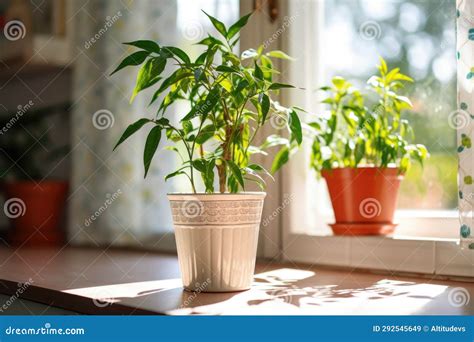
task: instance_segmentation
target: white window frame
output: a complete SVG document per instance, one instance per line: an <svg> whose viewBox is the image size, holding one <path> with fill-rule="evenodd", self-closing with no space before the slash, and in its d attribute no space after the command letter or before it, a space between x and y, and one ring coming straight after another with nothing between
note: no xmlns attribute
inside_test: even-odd
<svg viewBox="0 0 474 342"><path fill-rule="evenodd" d="M458 238L435 237L427 238L433 230L456 229L459 225L457 212L415 211L398 211L399 233L393 236L358 237L332 236L326 224L332 220L321 209L311 224L307 224L312 210L307 209L308 200L319 200L324 192L321 188L321 183L314 187L316 194L312 194L302 193L306 186L308 177L314 177L310 172L302 170L301 166L309 150L307 146L282 172L281 194L298 194L282 212L282 259L286 261L356 268L379 270L389 272L405 272L444 277L474 277L474 252L460 249ZM304 49L303 57L289 66L287 82L303 86L307 89L312 89L323 81L315 76L322 74L322 47L317 45L322 32L324 7L324 0L297 0L285 2L280 10L281 16L297 15L297 20L293 21L288 31L283 37L283 48L290 53L296 49ZM287 103L295 103L314 110L319 100L300 92L293 92L285 99ZM409 231L411 227L416 227L418 236L404 236L403 232ZM297 35L298 39L291 39Z"/></svg>

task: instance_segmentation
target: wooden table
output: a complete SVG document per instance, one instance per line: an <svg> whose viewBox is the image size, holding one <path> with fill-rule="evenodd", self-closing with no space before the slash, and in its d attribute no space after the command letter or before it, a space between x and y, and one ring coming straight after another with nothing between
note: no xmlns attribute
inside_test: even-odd
<svg viewBox="0 0 474 342"><path fill-rule="evenodd" d="M63 249L0 249L0 293L11 295L30 300L84 314L160 314L179 315L198 314L221 315L258 315L262 314L303 315L382 315L415 314L474 315L474 283L456 282L365 273L348 270L337 270L305 265L285 265L273 262L259 262L256 269L255 282L251 290L232 293L192 293L184 291L181 286L180 275L176 256L139 251L126 251L114 249L102 250L67 247ZM18 288L24 289L18 296ZM31 285L21 284L30 281Z"/></svg>

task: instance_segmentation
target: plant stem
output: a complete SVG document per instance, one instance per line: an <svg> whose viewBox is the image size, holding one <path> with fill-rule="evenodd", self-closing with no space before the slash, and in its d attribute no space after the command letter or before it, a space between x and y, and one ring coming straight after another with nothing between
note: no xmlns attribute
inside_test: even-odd
<svg viewBox="0 0 474 342"><path fill-rule="evenodd" d="M225 137L224 141L221 146L223 150L223 156L224 162L220 165L218 167L219 185L219 189L220 193L225 193L226 189L227 172L226 169L226 161L232 160L231 146L233 127L233 123L229 114L227 106L224 99L220 99L223 106L224 120L227 124L225 130ZM231 125L228 124L231 123Z"/></svg>
<svg viewBox="0 0 474 342"><path fill-rule="evenodd" d="M187 151L190 164L190 177L188 177L190 180L193 193L197 193L194 181L194 168L192 164L193 158L193 151L191 151L189 146L186 141L184 136L182 135L178 129L170 125L168 126L175 131L181 138L185 146Z"/></svg>

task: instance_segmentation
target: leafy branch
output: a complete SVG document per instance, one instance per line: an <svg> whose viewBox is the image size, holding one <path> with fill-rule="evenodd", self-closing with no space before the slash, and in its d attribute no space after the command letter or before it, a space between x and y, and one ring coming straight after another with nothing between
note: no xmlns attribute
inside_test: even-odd
<svg viewBox="0 0 474 342"><path fill-rule="evenodd" d="M244 191L246 180L255 182L263 189L265 185L264 177L269 177L284 165L302 142L301 124L295 108L286 108L271 99L282 89L295 87L288 84L273 82L273 76L279 73L274 67L272 59L292 59L282 51L263 52L263 48L245 50L239 57L234 51L241 30L247 23L252 14L245 15L228 28L220 21L204 12L219 33L219 37L209 35L198 43L206 49L194 61L182 50L176 47L162 46L153 41L143 40L125 43L140 49L125 58L112 74L129 66L140 66L131 100L145 89L155 88L149 105L160 103L154 119L142 118L129 126L119 140L115 148L149 123L155 126L149 131L145 145L144 158L145 178L163 136L177 144L169 149L179 154L182 164L178 169L166 176L165 180L178 176L186 176L190 182L192 191L196 192L195 172L200 174L207 193L214 192L215 174L217 170L219 193ZM285 117L287 125L273 134L260 146L255 145L258 131L271 120L273 116ZM167 110L179 101L185 100L191 105L190 111L181 116L177 126L170 123ZM271 173L262 166L251 162L253 154L267 154L266 149L280 147L272 164ZM186 155L181 155L179 145L184 147ZM168 76L163 75L167 69L173 70Z"/></svg>
<svg viewBox="0 0 474 342"><path fill-rule="evenodd" d="M408 98L399 94L405 82L414 82L411 78L401 73L398 67L389 71L385 61L381 57L378 69L380 74L370 77L367 82L369 93L366 97L349 82L341 77L334 77L330 86L320 88L330 96L321 101L329 107L328 115L321 115L308 125L309 131L313 138L311 157L311 165L318 173L324 170L340 167L350 167L355 168L362 164L385 168L391 166L396 166L402 174L408 170L413 159L423 164L428 155L426 147L420 144L413 144L408 141L414 140L414 133L408 121L401 117L402 112L412 108L412 104ZM375 95L376 100L369 109L366 105L366 100L371 94Z"/></svg>

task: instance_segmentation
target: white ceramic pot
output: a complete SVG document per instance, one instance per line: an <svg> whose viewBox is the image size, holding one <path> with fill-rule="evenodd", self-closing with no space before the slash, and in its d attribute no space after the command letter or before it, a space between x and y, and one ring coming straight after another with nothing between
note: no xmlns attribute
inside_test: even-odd
<svg viewBox="0 0 474 342"><path fill-rule="evenodd" d="M184 288L188 290L202 292L226 292L248 290L252 284L254 272L259 230L265 193L261 192L248 192L235 194L168 194L173 217L178 255Z"/></svg>

